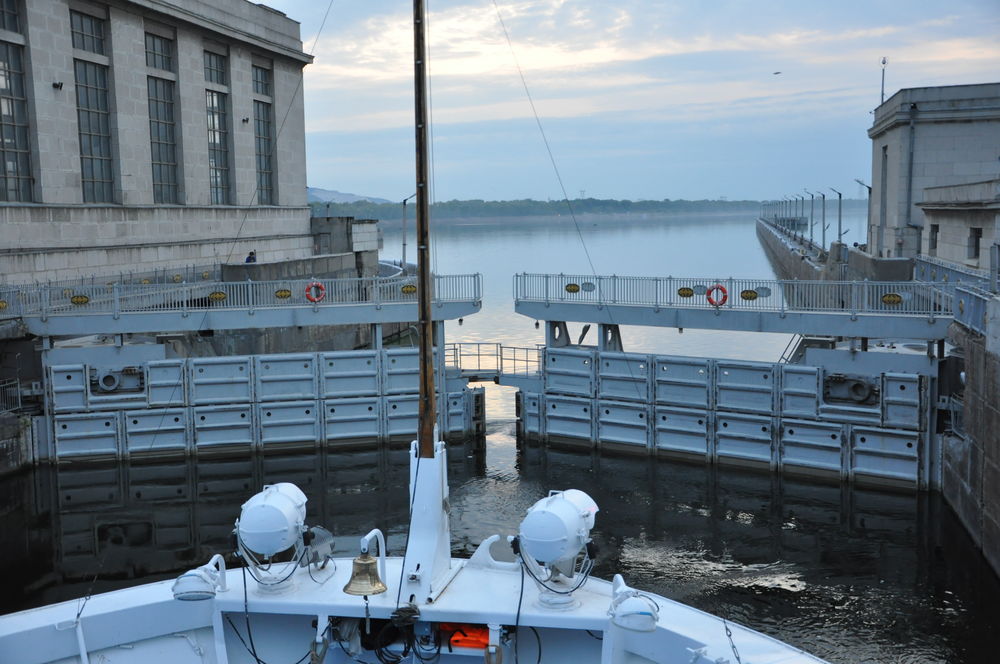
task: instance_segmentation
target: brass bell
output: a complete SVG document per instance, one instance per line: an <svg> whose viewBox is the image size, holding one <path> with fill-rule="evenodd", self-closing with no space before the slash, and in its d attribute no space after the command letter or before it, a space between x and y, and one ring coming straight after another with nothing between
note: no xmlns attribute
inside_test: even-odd
<svg viewBox="0 0 1000 664"><path fill-rule="evenodd" d="M376 595L386 591L387 587L379 577L376 559L366 551L353 560L351 579L342 590L347 594L361 596Z"/></svg>

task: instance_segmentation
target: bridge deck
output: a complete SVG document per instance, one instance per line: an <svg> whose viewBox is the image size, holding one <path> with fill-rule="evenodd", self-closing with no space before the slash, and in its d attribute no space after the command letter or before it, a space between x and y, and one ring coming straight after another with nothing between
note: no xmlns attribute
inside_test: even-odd
<svg viewBox="0 0 1000 664"><path fill-rule="evenodd" d="M951 296L925 284L913 282L841 282L635 277L539 274L520 274L515 277L515 311L535 319L722 330L793 333L853 337L943 339L952 319Z"/></svg>
<svg viewBox="0 0 1000 664"><path fill-rule="evenodd" d="M29 333L41 336L70 336L94 334L141 333L402 322L417 320L416 290L411 276L390 278L297 280L262 282L78 286L73 288L36 286L0 290L0 319L19 319ZM477 312L481 306L481 275L440 275L435 277L433 316L436 320L454 319ZM321 284L322 288L309 289L311 284Z"/></svg>

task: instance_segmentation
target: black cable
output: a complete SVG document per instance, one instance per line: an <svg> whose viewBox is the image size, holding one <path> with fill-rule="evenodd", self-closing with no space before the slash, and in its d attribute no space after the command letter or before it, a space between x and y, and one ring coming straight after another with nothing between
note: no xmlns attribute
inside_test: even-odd
<svg viewBox="0 0 1000 664"><path fill-rule="evenodd" d="M533 571L529 568L524 560L523 555L519 555L521 562L522 568L527 570L528 573L536 583L547 590L556 594L567 595L571 594L580 588L588 579L594 565L593 561L589 557L585 558L584 565L580 573L581 578L574 587L568 590L560 590L551 587L534 575Z"/></svg>
<svg viewBox="0 0 1000 664"><path fill-rule="evenodd" d="M246 578L247 566L241 567L242 573L244 596L244 614L246 623L248 639L251 647L248 650L256 662L256 664L264 664L260 659L256 652L249 620L248 603L248 595Z"/></svg>
<svg viewBox="0 0 1000 664"><path fill-rule="evenodd" d="M419 477L420 463L421 458L418 453L414 478L412 483L413 487L413 494L411 497L409 508L409 515L410 519L407 523L407 529L404 544L404 554L401 563L401 567L397 592L396 605L396 609L399 610L401 592L403 583L403 578L405 571L406 553L408 549L408 544L410 536L410 521L412 520L413 508L415 503L416 495L417 481Z"/></svg>
<svg viewBox="0 0 1000 664"><path fill-rule="evenodd" d="M542 652L542 644L539 633L535 627L531 626L530 627L536 637L538 649L536 664L541 664Z"/></svg>
<svg viewBox="0 0 1000 664"><path fill-rule="evenodd" d="M585 630L588 635L597 640L602 641L603 641L603 637L597 635L593 633L589 630Z"/></svg>
<svg viewBox="0 0 1000 664"><path fill-rule="evenodd" d="M519 596L514 627L515 638L514 647L514 656L515 664L519 664L519 657L518 653L519 639L517 635L523 597L524 585L524 565L522 560L521 570L520 587Z"/></svg>

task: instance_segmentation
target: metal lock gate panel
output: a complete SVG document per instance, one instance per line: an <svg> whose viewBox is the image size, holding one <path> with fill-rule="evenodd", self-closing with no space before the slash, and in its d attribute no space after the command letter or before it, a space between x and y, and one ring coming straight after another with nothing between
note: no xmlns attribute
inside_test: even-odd
<svg viewBox="0 0 1000 664"><path fill-rule="evenodd" d="M871 425L878 426L881 421L881 415L879 405L865 406L852 406L845 404L820 403L819 412L820 419L833 422L852 424Z"/></svg>
<svg viewBox="0 0 1000 664"><path fill-rule="evenodd" d="M818 417L818 404L821 398L820 377L820 370L816 367L785 364L780 366L782 375L780 394L781 404L781 415L790 417L814 419Z"/></svg>
<svg viewBox="0 0 1000 664"><path fill-rule="evenodd" d="M52 412L82 412L88 410L87 402L89 378L87 368L83 365L62 365L50 367L50 376L52 407Z"/></svg>
<svg viewBox="0 0 1000 664"><path fill-rule="evenodd" d="M311 399L316 397L317 387L316 356L312 354L283 354L253 356L256 400L262 402L266 401Z"/></svg>
<svg viewBox="0 0 1000 664"><path fill-rule="evenodd" d="M418 395L401 395L383 397L383 405L385 416L386 436L390 438L414 438L418 429L418 421L419 399Z"/></svg>
<svg viewBox="0 0 1000 664"><path fill-rule="evenodd" d="M168 465L155 463L128 465L128 489L126 493L129 502L139 501L143 503L178 502L187 505L191 505L191 476L185 472L170 472L178 467L175 461L171 460ZM190 515L186 515L187 523L191 524Z"/></svg>
<svg viewBox="0 0 1000 664"><path fill-rule="evenodd" d="M382 394L387 395L414 393L419 391L419 364L418 351L414 349L391 349L383 351L383 366L384 372Z"/></svg>
<svg viewBox="0 0 1000 664"><path fill-rule="evenodd" d="M922 416L924 395L919 374L911 374L885 373L882 377L882 406L883 426L887 427L914 430L924 430Z"/></svg>
<svg viewBox="0 0 1000 664"><path fill-rule="evenodd" d="M654 436L655 447L662 450L689 453L707 457L710 451L708 441L708 417L705 411L662 407L656 407L654 414L655 427Z"/></svg>
<svg viewBox="0 0 1000 664"><path fill-rule="evenodd" d="M199 448L228 445L239 445L246 446L248 451L254 446L255 440L251 405L238 405L236 406L206 406L194 408L192 417L195 445Z"/></svg>
<svg viewBox="0 0 1000 664"><path fill-rule="evenodd" d="M376 440L380 438L382 412L381 408L383 400L377 397L367 397L365 398L330 399L323 402L323 407L325 426L325 438L327 442L332 442L346 440Z"/></svg>
<svg viewBox="0 0 1000 664"><path fill-rule="evenodd" d="M546 394L544 404L545 419L544 428L546 436L560 436L590 441L596 439L593 423L592 401L588 399L558 396Z"/></svg>
<svg viewBox="0 0 1000 664"><path fill-rule="evenodd" d="M185 450L189 439L188 430L188 409L181 408L133 411L124 412L126 450L131 454L138 454L168 450Z"/></svg>
<svg viewBox="0 0 1000 664"><path fill-rule="evenodd" d="M449 433L459 433L471 429L471 399L472 393L452 392L447 395L443 411L446 415L446 425L445 430Z"/></svg>
<svg viewBox="0 0 1000 664"><path fill-rule="evenodd" d="M618 399L626 401L637 401L648 404L649 399L649 388L650 360L649 356L611 352L602 352L597 354L597 366L599 381L598 397L602 399Z"/></svg>
<svg viewBox="0 0 1000 664"><path fill-rule="evenodd" d="M598 439L602 442L610 442L624 444L644 448L648 446L648 433L649 429L648 414L648 407L644 404L626 403L600 400L597 405L598 411L597 415Z"/></svg>
<svg viewBox="0 0 1000 664"><path fill-rule="evenodd" d="M589 398L593 397L595 381L594 376L594 352L589 350L549 349L544 350L544 390L546 394L561 394L581 396Z"/></svg>
<svg viewBox="0 0 1000 664"><path fill-rule="evenodd" d="M781 434L781 462L783 467L794 466L806 468L826 470L839 475L842 471L843 462L842 445L842 425L810 421L799 421L787 419L782 421Z"/></svg>
<svg viewBox="0 0 1000 664"><path fill-rule="evenodd" d="M770 417L716 413L716 454L718 459L739 459L755 461L771 465L772 457L772 422Z"/></svg>
<svg viewBox="0 0 1000 664"><path fill-rule="evenodd" d="M251 372L251 358L243 356L216 358L197 358L188 360L189 372L190 403L194 405L211 404L246 403L253 402Z"/></svg>
<svg viewBox="0 0 1000 664"><path fill-rule="evenodd" d="M852 432L851 461L851 471L854 479L860 475L897 480L910 484L920 485L919 456L920 437L918 433L882 430L874 428L855 427Z"/></svg>
<svg viewBox="0 0 1000 664"><path fill-rule="evenodd" d="M107 412L105 413L82 413L70 415L56 415L54 419L56 450L58 457L64 457L86 455L103 455L118 456L122 448L120 444L120 418L118 412Z"/></svg>
<svg viewBox="0 0 1000 664"><path fill-rule="evenodd" d="M542 421L541 414L544 408L543 401L543 395L536 393L521 392L521 402L522 406L521 417L525 433L537 435L541 436L543 432L541 426Z"/></svg>
<svg viewBox="0 0 1000 664"><path fill-rule="evenodd" d="M320 417L318 401L298 401L296 402L282 402L262 403L257 406L261 445L265 447L293 443L315 445L320 441Z"/></svg>
<svg viewBox="0 0 1000 664"><path fill-rule="evenodd" d="M717 361L715 369L716 391L716 409L744 412L753 412L771 415L774 411L774 399L775 375L779 368L769 363Z"/></svg>
<svg viewBox="0 0 1000 664"><path fill-rule="evenodd" d="M711 360L661 356L654 359L654 395L656 403L675 406L683 406L704 409L710 408Z"/></svg>
<svg viewBox="0 0 1000 664"><path fill-rule="evenodd" d="M378 361L379 355L377 351L344 351L320 354L319 361L321 380L321 394L323 398L374 396L379 395L379 370Z"/></svg>
<svg viewBox="0 0 1000 664"><path fill-rule="evenodd" d="M163 360L148 362L146 366L148 402L150 406L176 406L188 404L184 381L186 365L184 360Z"/></svg>
<svg viewBox="0 0 1000 664"><path fill-rule="evenodd" d="M91 379L88 383L89 394L87 398L89 408L93 410L105 410L147 407L147 391L145 386L146 376L145 366L139 365L126 368L119 367L114 369L87 367Z"/></svg>

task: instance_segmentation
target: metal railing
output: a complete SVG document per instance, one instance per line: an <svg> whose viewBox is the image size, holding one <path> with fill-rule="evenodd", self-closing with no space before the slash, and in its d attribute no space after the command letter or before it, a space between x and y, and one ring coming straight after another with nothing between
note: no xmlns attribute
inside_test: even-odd
<svg viewBox="0 0 1000 664"><path fill-rule="evenodd" d="M540 344L532 347L501 346L500 373L504 375L533 376L539 374L542 366L542 358L545 346Z"/></svg>
<svg viewBox="0 0 1000 664"><path fill-rule="evenodd" d="M190 312L226 309L240 309L247 310L294 307L323 307L347 304L381 304L417 302L417 291L414 277L401 276L388 278L334 279L227 282L196 284L125 285L119 284L67 287L33 286L0 288L0 318L34 316L111 314L117 317L125 313L178 312L184 314ZM434 277L433 298L435 303L480 301L482 291L480 274L466 275L439 275ZM310 301L306 294L311 294L316 301Z"/></svg>
<svg viewBox="0 0 1000 664"><path fill-rule="evenodd" d="M15 378L0 381L0 413L10 413L18 410L22 407L19 381Z"/></svg>
<svg viewBox="0 0 1000 664"><path fill-rule="evenodd" d="M988 305L995 295L985 290L970 285L954 287L954 299L955 303L954 310L955 321L981 334L987 334L988 322Z"/></svg>
<svg viewBox="0 0 1000 664"><path fill-rule="evenodd" d="M958 285L967 285L988 291L996 289L989 271L977 269L929 256L922 255L914 258L914 265L913 276L915 280L930 283L947 288L952 288Z"/></svg>
<svg viewBox="0 0 1000 664"><path fill-rule="evenodd" d="M951 315L951 297L921 282L898 282L782 280L604 276L551 274L517 274L514 279L514 296L516 301L530 301L551 304L629 305L659 308L685 308L772 312L831 312L857 314L887 314L931 317Z"/></svg>

